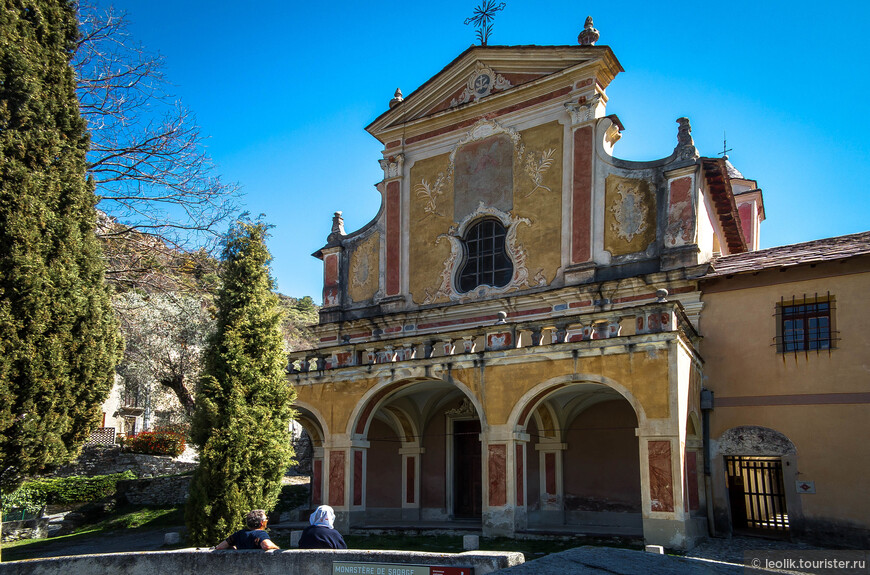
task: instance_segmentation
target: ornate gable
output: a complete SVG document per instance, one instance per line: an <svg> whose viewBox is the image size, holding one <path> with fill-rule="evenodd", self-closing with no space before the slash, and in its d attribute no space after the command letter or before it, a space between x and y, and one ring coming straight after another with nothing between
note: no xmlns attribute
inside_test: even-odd
<svg viewBox="0 0 870 575"><path fill-rule="evenodd" d="M604 88L622 68L608 47L580 46L472 46L419 88L401 100L394 100L390 108L365 129L385 143L392 138L389 134L400 126L423 122L433 117L475 106L475 114L487 112L484 110L476 110L477 106L490 101L501 100L504 94L523 91L524 87L558 79L563 71L589 66L589 76L594 76ZM531 52L535 57L529 58Z"/></svg>

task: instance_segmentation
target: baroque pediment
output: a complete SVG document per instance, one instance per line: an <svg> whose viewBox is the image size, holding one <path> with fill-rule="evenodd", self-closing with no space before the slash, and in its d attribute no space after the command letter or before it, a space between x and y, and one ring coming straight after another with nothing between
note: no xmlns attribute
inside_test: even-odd
<svg viewBox="0 0 870 575"><path fill-rule="evenodd" d="M394 103L392 107L368 126L367 130L375 136L399 126L475 106L506 93L519 91L525 86L540 83L570 68L576 68L596 62L603 62L608 82L621 68L608 47L554 46L476 46L468 49L437 74L402 100ZM596 75L591 68L587 75Z"/></svg>

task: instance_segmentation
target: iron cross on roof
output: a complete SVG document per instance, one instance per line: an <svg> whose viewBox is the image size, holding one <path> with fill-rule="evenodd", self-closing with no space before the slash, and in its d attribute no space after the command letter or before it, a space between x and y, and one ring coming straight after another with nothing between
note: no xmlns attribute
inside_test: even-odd
<svg viewBox="0 0 870 575"><path fill-rule="evenodd" d="M489 37L492 31L492 25L491 23L494 18L496 12L503 10L507 4L504 2L497 3L495 0L481 0L481 2L475 9L472 17L465 19L464 24L468 25L471 24L478 28L477 32L477 36L481 46L486 46Z"/></svg>
<svg viewBox="0 0 870 575"><path fill-rule="evenodd" d="M733 149L731 149L727 148L727 143L726 134L723 130L723 151L718 153L718 155L722 155L724 159L728 159L727 153L731 151L733 151Z"/></svg>

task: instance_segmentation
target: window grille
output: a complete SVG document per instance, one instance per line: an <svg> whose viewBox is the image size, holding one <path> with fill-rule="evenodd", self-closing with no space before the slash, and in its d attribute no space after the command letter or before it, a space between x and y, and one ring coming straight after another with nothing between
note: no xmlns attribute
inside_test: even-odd
<svg viewBox="0 0 870 575"><path fill-rule="evenodd" d="M466 251L466 260L459 276L458 287L460 292L468 292L480 286L486 285L498 288L506 286L510 281L513 274L513 265L506 251L506 228L499 222L492 219L486 219L476 224L469 229L464 240Z"/></svg>
<svg viewBox="0 0 870 575"><path fill-rule="evenodd" d="M114 445L115 441L116 429L113 427L101 427L92 431L89 440L85 443L88 445L92 445L96 444L103 445Z"/></svg>
<svg viewBox="0 0 870 575"><path fill-rule="evenodd" d="M776 344L778 353L791 353L829 350L836 347L837 333L834 329L834 323L835 299L828 293L822 296L817 293L809 297L805 294L800 300L795 295L789 300L782 298L776 307L777 329Z"/></svg>

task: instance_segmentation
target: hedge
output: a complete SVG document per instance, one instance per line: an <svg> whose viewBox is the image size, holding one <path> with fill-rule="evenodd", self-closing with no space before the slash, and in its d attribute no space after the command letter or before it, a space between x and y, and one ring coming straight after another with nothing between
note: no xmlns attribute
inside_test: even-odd
<svg viewBox="0 0 870 575"><path fill-rule="evenodd" d="M62 478L44 479L38 479L27 481L13 493L2 495L2 508L5 513L15 508L36 511L46 504L71 503L88 502L97 500L114 493L118 481L123 480L136 479L136 475L130 470L120 473L88 477L75 476Z"/></svg>

